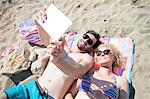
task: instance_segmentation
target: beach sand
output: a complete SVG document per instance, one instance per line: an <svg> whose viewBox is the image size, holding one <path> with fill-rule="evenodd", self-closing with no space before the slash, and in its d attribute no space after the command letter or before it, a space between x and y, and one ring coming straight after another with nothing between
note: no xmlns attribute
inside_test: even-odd
<svg viewBox="0 0 150 99"><path fill-rule="evenodd" d="M17 27L24 19L31 18L36 14L36 12L40 10L43 5L48 5L52 3L58 8L73 21L73 24L70 29L72 31L76 31L80 33L86 32L88 30L92 29L98 32L102 35L108 35L112 37L130 37L134 39L135 45L135 63L133 67L133 86L135 89L135 99L150 99L150 66L149 68L150 62L149 58L150 56L150 4L150 0L1 0L0 3L0 48L1 50L5 47L10 45L11 44L21 40L23 39L21 38Z"/></svg>

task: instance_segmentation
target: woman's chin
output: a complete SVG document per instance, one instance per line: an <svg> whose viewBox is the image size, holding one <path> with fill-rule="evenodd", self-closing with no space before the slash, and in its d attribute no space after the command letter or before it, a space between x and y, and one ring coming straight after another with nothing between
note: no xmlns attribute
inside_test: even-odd
<svg viewBox="0 0 150 99"><path fill-rule="evenodd" d="M104 62L99 64L101 64L101 66L105 66L107 64Z"/></svg>
<svg viewBox="0 0 150 99"><path fill-rule="evenodd" d="M102 60L98 63L103 64L107 64L108 62L109 61L104 61L106 60L102 61Z"/></svg>

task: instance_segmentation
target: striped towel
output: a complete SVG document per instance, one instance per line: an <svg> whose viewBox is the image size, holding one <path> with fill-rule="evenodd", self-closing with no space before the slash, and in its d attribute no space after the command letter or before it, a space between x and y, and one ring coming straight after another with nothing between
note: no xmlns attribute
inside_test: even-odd
<svg viewBox="0 0 150 99"><path fill-rule="evenodd" d="M125 64L124 68L117 68L119 67L114 68L114 71L113 72L118 75L121 76L123 76L127 78L130 84L132 81L132 69L134 62L134 40L130 38L124 38L120 37L116 38L111 38L107 36L101 36L100 40L104 43L108 43L112 44L118 48L122 55L125 59Z"/></svg>
<svg viewBox="0 0 150 99"><path fill-rule="evenodd" d="M134 62L134 40L130 38L110 38L109 41L109 43L115 45L120 51L123 56L124 58L125 56L126 62L124 68L124 69L120 68L116 68L115 67L114 72L121 76L125 76L128 80L130 84L132 81L132 69Z"/></svg>
<svg viewBox="0 0 150 99"><path fill-rule="evenodd" d="M19 29L21 36L27 40L29 42L34 44L43 45L43 44L40 37L38 29L34 21L35 20L30 19L26 19L28 20L24 20L19 26Z"/></svg>

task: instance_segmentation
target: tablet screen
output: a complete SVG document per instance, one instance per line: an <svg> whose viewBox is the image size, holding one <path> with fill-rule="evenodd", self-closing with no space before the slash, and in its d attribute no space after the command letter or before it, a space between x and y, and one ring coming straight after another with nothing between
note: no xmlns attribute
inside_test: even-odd
<svg viewBox="0 0 150 99"><path fill-rule="evenodd" d="M51 4L46 11L47 16L47 20L43 23L39 21L39 23L48 34L48 35L54 39L55 40L59 40L63 33L72 25L72 21L67 17L58 9L52 4Z"/></svg>

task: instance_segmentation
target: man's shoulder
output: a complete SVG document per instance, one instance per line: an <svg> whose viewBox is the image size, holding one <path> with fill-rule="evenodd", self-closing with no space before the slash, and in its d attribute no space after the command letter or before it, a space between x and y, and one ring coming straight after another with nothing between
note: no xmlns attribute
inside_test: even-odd
<svg viewBox="0 0 150 99"><path fill-rule="evenodd" d="M81 53L86 59L91 58L93 59L93 56L89 55L91 54L85 53Z"/></svg>
<svg viewBox="0 0 150 99"><path fill-rule="evenodd" d="M93 56L90 55L86 53L70 53L69 57L70 55L72 58L78 62L80 61L81 62L88 64L93 64L94 59Z"/></svg>
<svg viewBox="0 0 150 99"><path fill-rule="evenodd" d="M69 53L68 55L72 57L72 58L81 59L85 61L90 61L88 62L93 61L93 56L92 56L87 53Z"/></svg>
<svg viewBox="0 0 150 99"><path fill-rule="evenodd" d="M68 53L72 56L73 54L75 56L87 58L92 58L94 57L87 53Z"/></svg>
<svg viewBox="0 0 150 99"><path fill-rule="evenodd" d="M71 32L67 34L65 34L65 39L69 39L75 36L76 34L77 36L77 32Z"/></svg>

